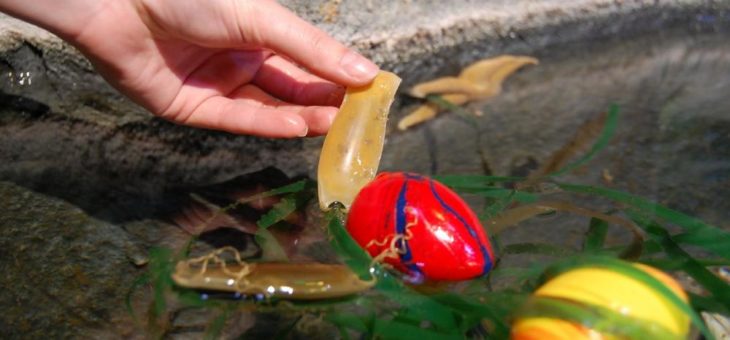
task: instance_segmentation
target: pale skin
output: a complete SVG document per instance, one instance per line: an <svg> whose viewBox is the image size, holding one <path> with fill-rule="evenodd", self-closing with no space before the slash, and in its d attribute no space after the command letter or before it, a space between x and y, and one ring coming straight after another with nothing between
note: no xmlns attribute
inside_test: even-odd
<svg viewBox="0 0 730 340"><path fill-rule="evenodd" d="M336 113L346 87L367 85L376 76L379 67L349 49L274 1L256 0L0 0L0 11L45 28L75 46L90 60L105 79L123 93L156 115L176 123L239 134L285 138L326 134Z"/></svg>

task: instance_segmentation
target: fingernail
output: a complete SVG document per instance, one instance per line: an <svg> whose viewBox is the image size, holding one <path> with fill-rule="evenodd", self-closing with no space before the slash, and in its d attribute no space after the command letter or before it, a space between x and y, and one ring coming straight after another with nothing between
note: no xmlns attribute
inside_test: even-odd
<svg viewBox="0 0 730 340"><path fill-rule="evenodd" d="M367 59L352 51L348 51L341 60L341 65L347 74L350 77L358 81L369 81L374 78L379 70L379 67Z"/></svg>
<svg viewBox="0 0 730 340"><path fill-rule="evenodd" d="M285 117L284 121L290 126L298 128L300 130L296 133L298 137L303 137L307 135L308 133L308 127L301 117L294 116L290 117Z"/></svg>
<svg viewBox="0 0 730 340"><path fill-rule="evenodd" d="M306 125L303 130L298 134L299 137L303 137L307 136L308 132L308 128Z"/></svg>
<svg viewBox="0 0 730 340"><path fill-rule="evenodd" d="M335 117L337 116L338 112L339 111L335 110L331 112L329 112L327 117L328 119L328 128L331 126L334 121Z"/></svg>

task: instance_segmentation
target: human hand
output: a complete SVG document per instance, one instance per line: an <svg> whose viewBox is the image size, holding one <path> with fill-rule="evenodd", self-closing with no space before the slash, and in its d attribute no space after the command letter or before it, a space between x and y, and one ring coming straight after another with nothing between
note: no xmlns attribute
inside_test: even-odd
<svg viewBox="0 0 730 340"><path fill-rule="evenodd" d="M180 124L265 137L292 137L324 134L328 129L341 101L345 86L356 86L368 84L378 72L377 66L342 45L275 2L263 0L177 0L67 0L85 5L87 15L79 17L76 13L75 23L52 17L45 21L33 17L34 13L42 13L42 9L30 14L20 13L19 17L34 20L78 47L112 85L156 115ZM36 0L54 2L58 0Z"/></svg>

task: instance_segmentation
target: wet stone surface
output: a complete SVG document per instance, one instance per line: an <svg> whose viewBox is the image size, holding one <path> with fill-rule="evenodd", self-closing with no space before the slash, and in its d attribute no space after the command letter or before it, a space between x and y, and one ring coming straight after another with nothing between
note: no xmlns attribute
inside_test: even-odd
<svg viewBox="0 0 730 340"><path fill-rule="evenodd" d="M6 182L0 182L0 253L2 273L0 284L5 291L0 296L3 312L0 317L0 328L6 338L63 338L80 334L102 334L122 336L130 332L131 321L122 308L125 295L135 277L139 272L124 253L135 251L134 246L116 226L90 217L82 211L66 202L44 196Z"/></svg>
<svg viewBox="0 0 730 340"><path fill-rule="evenodd" d="M729 203L725 198L730 189L730 159L727 152L730 101L722 94L730 90L730 82L726 76L730 70L730 51L726 47L730 38L726 32L686 32L678 30L655 35L638 36L631 40L607 39L535 52L541 64L520 71L506 82L503 94L487 102L468 105L466 112L483 111L482 117L466 116L451 112L441 114L431 122L404 132L392 130L389 135L382 162L384 170L404 170L430 174L470 174L523 175L538 167L570 140L580 126L617 102L620 108L620 122L609 146L587 165L563 177L565 181L608 186L644 196L678 209L695 214L719 226L727 226Z"/></svg>

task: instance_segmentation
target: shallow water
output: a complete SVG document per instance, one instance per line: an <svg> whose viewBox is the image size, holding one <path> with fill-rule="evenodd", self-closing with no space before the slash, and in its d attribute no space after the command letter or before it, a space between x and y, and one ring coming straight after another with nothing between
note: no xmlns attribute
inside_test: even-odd
<svg viewBox="0 0 730 340"><path fill-rule="evenodd" d="M541 60L540 65L526 69L509 79L502 96L466 108L484 112L475 120L447 112L425 125L406 132L390 131L382 165L384 170L413 171L426 174L477 174L522 175L539 166L570 139L582 124L616 102L622 110L618 129L609 146L586 166L564 176L564 181L606 186L642 195L730 231L730 79L730 33L700 17L695 23L643 36L610 38L536 50L520 45L509 51L533 55ZM137 335L145 330L135 326L124 306L124 295L133 284L134 278L145 271L148 251L152 246L180 247L190 239L190 225L197 225L211 204L220 208L238 197L291 182L289 175L273 170L225 181L237 173L228 170L199 177L193 184L176 187L156 187L161 181L140 168L132 180L106 174L105 163L85 162L91 150L81 141L73 152L58 151L55 157L39 159L0 171L0 195L5 203L0 215L6 225L0 233L0 265L7 274L0 281L9 291L0 301L5 308L0 327L11 335ZM289 258L332 261L335 255L327 246L316 207L310 206L276 233ZM499 236L501 244L547 241L575 246L585 229L586 219L557 215L535 219ZM253 205L235 209L217 224L229 228L206 234L195 250L202 253L236 238L236 248L251 255L259 252L250 233L263 208ZM290 311L238 311L224 329L226 336L272 336L280 326L291 324L298 316ZM171 304L165 333L172 338L199 337L213 319L215 311L180 309ZM4 129L6 140L32 140L32 125L54 127L52 120L29 121L25 126ZM312 320L310 329L295 329L299 336L328 334L334 330ZM132 297L133 309L144 313L152 296L143 290ZM533 256L503 257L501 266L519 265L540 259ZM78 163L77 176L65 177L56 167L70 163ZM415 103L412 99L401 98L399 117ZM211 133L214 147L225 148L226 140ZM118 145L124 142L103 140L103 136L90 145ZM190 178L183 167L171 177ZM200 150L201 158L214 151ZM618 242L622 231L613 231ZM478 208L481 201L470 200ZM36 306L49 306L39 312ZM591 205L591 201L573 203Z"/></svg>
<svg viewBox="0 0 730 340"><path fill-rule="evenodd" d="M725 32L676 30L628 39L604 39L529 53L541 59L540 65L525 69L508 80L503 94L487 103L473 105L467 109L482 111L484 116L472 119L449 113L441 115L430 124L405 133L394 133L390 135L383 162L386 170L403 170L435 174L475 173L505 175L517 175L538 167L552 154L560 150L582 124L606 110L612 102L619 105L621 117L616 134L607 148L586 167L569 175L566 179L591 184L601 184L627 190L698 215L720 225L726 225L730 203L727 199L730 171L729 155L730 139L730 98L725 95L730 89L730 50L726 46L730 39Z"/></svg>

